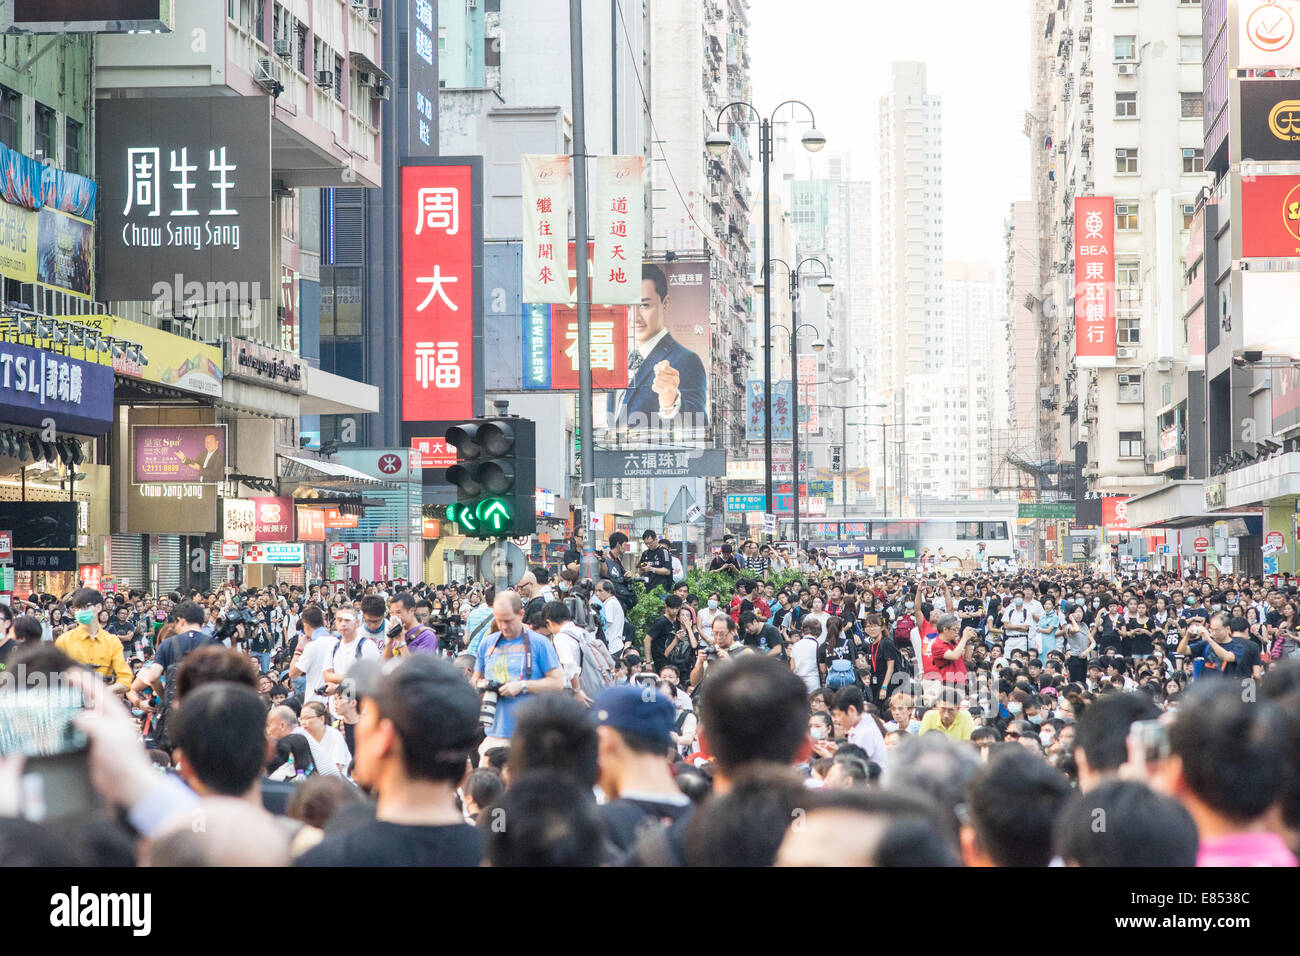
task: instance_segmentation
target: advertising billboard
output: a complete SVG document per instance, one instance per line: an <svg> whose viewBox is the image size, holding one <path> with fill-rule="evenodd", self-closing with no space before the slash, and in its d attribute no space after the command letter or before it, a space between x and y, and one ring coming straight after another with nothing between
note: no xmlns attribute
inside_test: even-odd
<svg viewBox="0 0 1300 956"><path fill-rule="evenodd" d="M1259 351L1272 356L1300 356L1300 324L1295 321L1300 303L1300 272L1259 272L1251 270L1241 273L1242 299L1239 313L1242 321L1242 349Z"/></svg>
<svg viewBox="0 0 1300 956"><path fill-rule="evenodd" d="M1113 367L1116 363L1115 267L1114 246L1115 211L1113 197L1075 197L1074 203L1075 305L1075 339L1076 365L1080 367Z"/></svg>
<svg viewBox="0 0 1300 956"><path fill-rule="evenodd" d="M293 498L286 496L278 497L251 497L254 508L254 540L258 542L293 542L296 536L295 521L295 508Z"/></svg>
<svg viewBox="0 0 1300 956"><path fill-rule="evenodd" d="M242 543L250 543L256 540L256 509L251 499L224 498L223 503L222 535L226 540Z"/></svg>
<svg viewBox="0 0 1300 956"><path fill-rule="evenodd" d="M225 480L227 453L226 425L138 425L131 428L133 484L175 483L216 484Z"/></svg>
<svg viewBox="0 0 1300 956"><path fill-rule="evenodd" d="M80 434L97 435L109 430L113 420L113 371L104 366L9 342L0 342L0 405L8 422L42 427L46 418L52 418L59 429Z"/></svg>
<svg viewBox="0 0 1300 956"><path fill-rule="evenodd" d="M12 15L0 26L30 33L85 33L170 32L173 28L174 0L12 0L2 6L11 9Z"/></svg>
<svg viewBox="0 0 1300 956"><path fill-rule="evenodd" d="M1127 502L1129 496L1103 496L1102 501L1102 527L1109 532L1136 531L1141 529L1130 524L1129 513Z"/></svg>
<svg viewBox="0 0 1300 956"><path fill-rule="evenodd" d="M273 298L270 271L272 194L270 169L271 103L270 97L226 97L111 99L97 103L98 168L100 172L102 245L99 258L98 297L107 300L152 300L158 297L157 279L166 276L165 289L174 275L212 287L206 300L238 302Z"/></svg>
<svg viewBox="0 0 1300 956"><path fill-rule="evenodd" d="M1293 175L1243 177L1241 182L1242 256L1246 258L1293 257L1300 256L1300 176Z"/></svg>
<svg viewBox="0 0 1300 956"><path fill-rule="evenodd" d="M94 226L90 221L44 206L37 214L36 281L83 298L91 297L93 290L94 262Z"/></svg>
<svg viewBox="0 0 1300 956"><path fill-rule="evenodd" d="M1241 109L1241 157L1247 161L1300 162L1300 79L1244 79L1240 81Z"/></svg>
<svg viewBox="0 0 1300 956"><path fill-rule="evenodd" d="M773 442L790 442L793 438L794 405L792 383L788 380L773 382L774 398L772 412ZM765 430L765 405L764 382L760 379L751 379L747 381L746 402L746 441L760 442L764 440ZM802 430L807 430L806 424Z"/></svg>
<svg viewBox="0 0 1300 956"><path fill-rule="evenodd" d="M402 416L406 422L444 421L472 417L482 392L482 253L481 156L404 165L400 173L401 232Z"/></svg>
<svg viewBox="0 0 1300 956"><path fill-rule="evenodd" d="M677 441L698 441L706 437L710 411L708 371L711 360L710 277L708 261L679 259L643 263L640 304L630 307L627 368L629 379L627 387L608 395L605 404L605 426L613 438L650 442L670 436Z"/></svg>
<svg viewBox="0 0 1300 956"><path fill-rule="evenodd" d="M1234 67L1253 68L1300 67L1300 40L1296 35L1300 20L1300 4L1293 0L1240 0L1237 11L1238 44L1237 49L1238 59Z"/></svg>

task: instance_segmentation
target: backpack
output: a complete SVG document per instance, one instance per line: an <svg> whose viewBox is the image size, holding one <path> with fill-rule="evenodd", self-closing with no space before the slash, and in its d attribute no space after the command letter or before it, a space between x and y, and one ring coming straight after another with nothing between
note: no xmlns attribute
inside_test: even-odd
<svg viewBox="0 0 1300 956"><path fill-rule="evenodd" d="M857 681L856 673L853 663L845 659L836 659L831 662L825 684L828 689L838 690L844 687L854 685Z"/></svg>
<svg viewBox="0 0 1300 956"><path fill-rule="evenodd" d="M584 631L592 629L594 623L589 604L579 599L575 596L569 596L563 600L575 624Z"/></svg>
<svg viewBox="0 0 1300 956"><path fill-rule="evenodd" d="M904 643L910 644L912 630L917 626L910 614L904 613L895 621L893 632L894 641L901 647Z"/></svg>
<svg viewBox="0 0 1300 956"><path fill-rule="evenodd" d="M589 698L594 701L601 692L615 683L615 662L605 646L585 630L581 630L576 636L570 631L571 636L575 636L579 649L579 689Z"/></svg>
<svg viewBox="0 0 1300 956"><path fill-rule="evenodd" d="M201 632L185 632L189 634L198 634L198 640L183 647L178 660L167 667L164 673L164 692L155 718L151 726L155 747L170 753L174 746L168 734L168 723L173 706L176 684L176 674L184 659L191 651L201 647L220 644L214 638Z"/></svg>
<svg viewBox="0 0 1300 956"><path fill-rule="evenodd" d="M688 675L694 663L697 653L690 643L689 638L683 637L677 639L671 654L667 658L669 664L678 670L679 675L686 674Z"/></svg>

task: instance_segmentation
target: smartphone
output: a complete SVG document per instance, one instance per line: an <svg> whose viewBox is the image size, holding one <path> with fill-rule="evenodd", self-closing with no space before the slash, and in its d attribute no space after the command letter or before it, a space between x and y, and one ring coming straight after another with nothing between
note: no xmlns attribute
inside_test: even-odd
<svg viewBox="0 0 1300 956"><path fill-rule="evenodd" d="M1158 763L1169 756L1170 749L1168 725L1159 720L1136 721L1131 725L1130 734L1136 741L1148 764Z"/></svg>
<svg viewBox="0 0 1300 956"><path fill-rule="evenodd" d="M82 819L99 808L100 800L90 781L88 741L73 722L86 709L79 689L67 687L39 688L21 688L0 696L0 754L25 756L21 786L23 816L34 822Z"/></svg>

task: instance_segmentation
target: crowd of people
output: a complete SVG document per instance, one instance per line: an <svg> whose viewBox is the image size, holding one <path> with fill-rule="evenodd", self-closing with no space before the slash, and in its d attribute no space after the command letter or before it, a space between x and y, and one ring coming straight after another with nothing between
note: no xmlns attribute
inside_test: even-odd
<svg viewBox="0 0 1300 956"><path fill-rule="evenodd" d="M537 566L508 587L479 582L217 589L209 593L105 594L92 589L0 606L0 716L0 772L0 863L203 865L694 865L1295 866L1300 842L1300 618L1292 580L991 568L987 559L901 568L838 568L822 553L727 540L688 574L662 538L648 530L635 557L627 536L616 532L591 560L576 539L553 568ZM71 689L79 703L64 734L28 731L52 721L51 687ZM50 755L80 755L88 799L78 804L67 769L41 776Z"/></svg>

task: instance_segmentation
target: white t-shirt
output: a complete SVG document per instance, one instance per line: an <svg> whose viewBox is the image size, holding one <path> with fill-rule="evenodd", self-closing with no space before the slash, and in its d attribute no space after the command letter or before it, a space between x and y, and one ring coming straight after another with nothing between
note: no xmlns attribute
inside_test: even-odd
<svg viewBox="0 0 1300 956"><path fill-rule="evenodd" d="M342 776L333 755L325 746L325 742L329 739L328 735L319 743L310 736L305 729L300 726L294 729L291 733L303 736L307 741L310 748L317 773L328 776Z"/></svg>
<svg viewBox="0 0 1300 956"><path fill-rule="evenodd" d="M624 648L623 632L625 616L622 606L616 597L612 596L601 603L605 620L604 631L608 649L611 655L616 655Z"/></svg>
<svg viewBox="0 0 1300 956"><path fill-rule="evenodd" d="M352 758L343 735L337 728L327 726L320 745L333 767L340 768L339 773L345 773L350 765Z"/></svg>
<svg viewBox="0 0 1300 956"><path fill-rule="evenodd" d="M572 679L580 674L581 668L581 645L576 633L577 627L571 621L565 623L561 631L551 637L552 643L555 648L561 664L563 679L566 687L571 686Z"/></svg>
<svg viewBox="0 0 1300 956"><path fill-rule="evenodd" d="M794 674L803 681L809 693L816 691L820 687L819 671L817 661L818 644L816 640L806 637L802 637L791 647L790 656L792 661Z"/></svg>
<svg viewBox="0 0 1300 956"><path fill-rule="evenodd" d="M334 671L339 678L344 678L358 660L378 660L381 656L381 652L374 642L363 637L359 632L352 643L337 641L337 649L333 651L325 669ZM331 713L337 716L337 697L329 697ZM359 658L357 651L358 641L361 649Z"/></svg>
<svg viewBox="0 0 1300 956"><path fill-rule="evenodd" d="M336 638L322 636L310 642L299 658L296 666L306 675L306 691L305 702L322 701L328 699L314 692L323 684L323 673L330 662Z"/></svg>
<svg viewBox="0 0 1300 956"><path fill-rule="evenodd" d="M863 748L866 752L869 760L875 763L883 769L886 761L887 751L882 734L873 717L865 713L847 735L848 742Z"/></svg>

